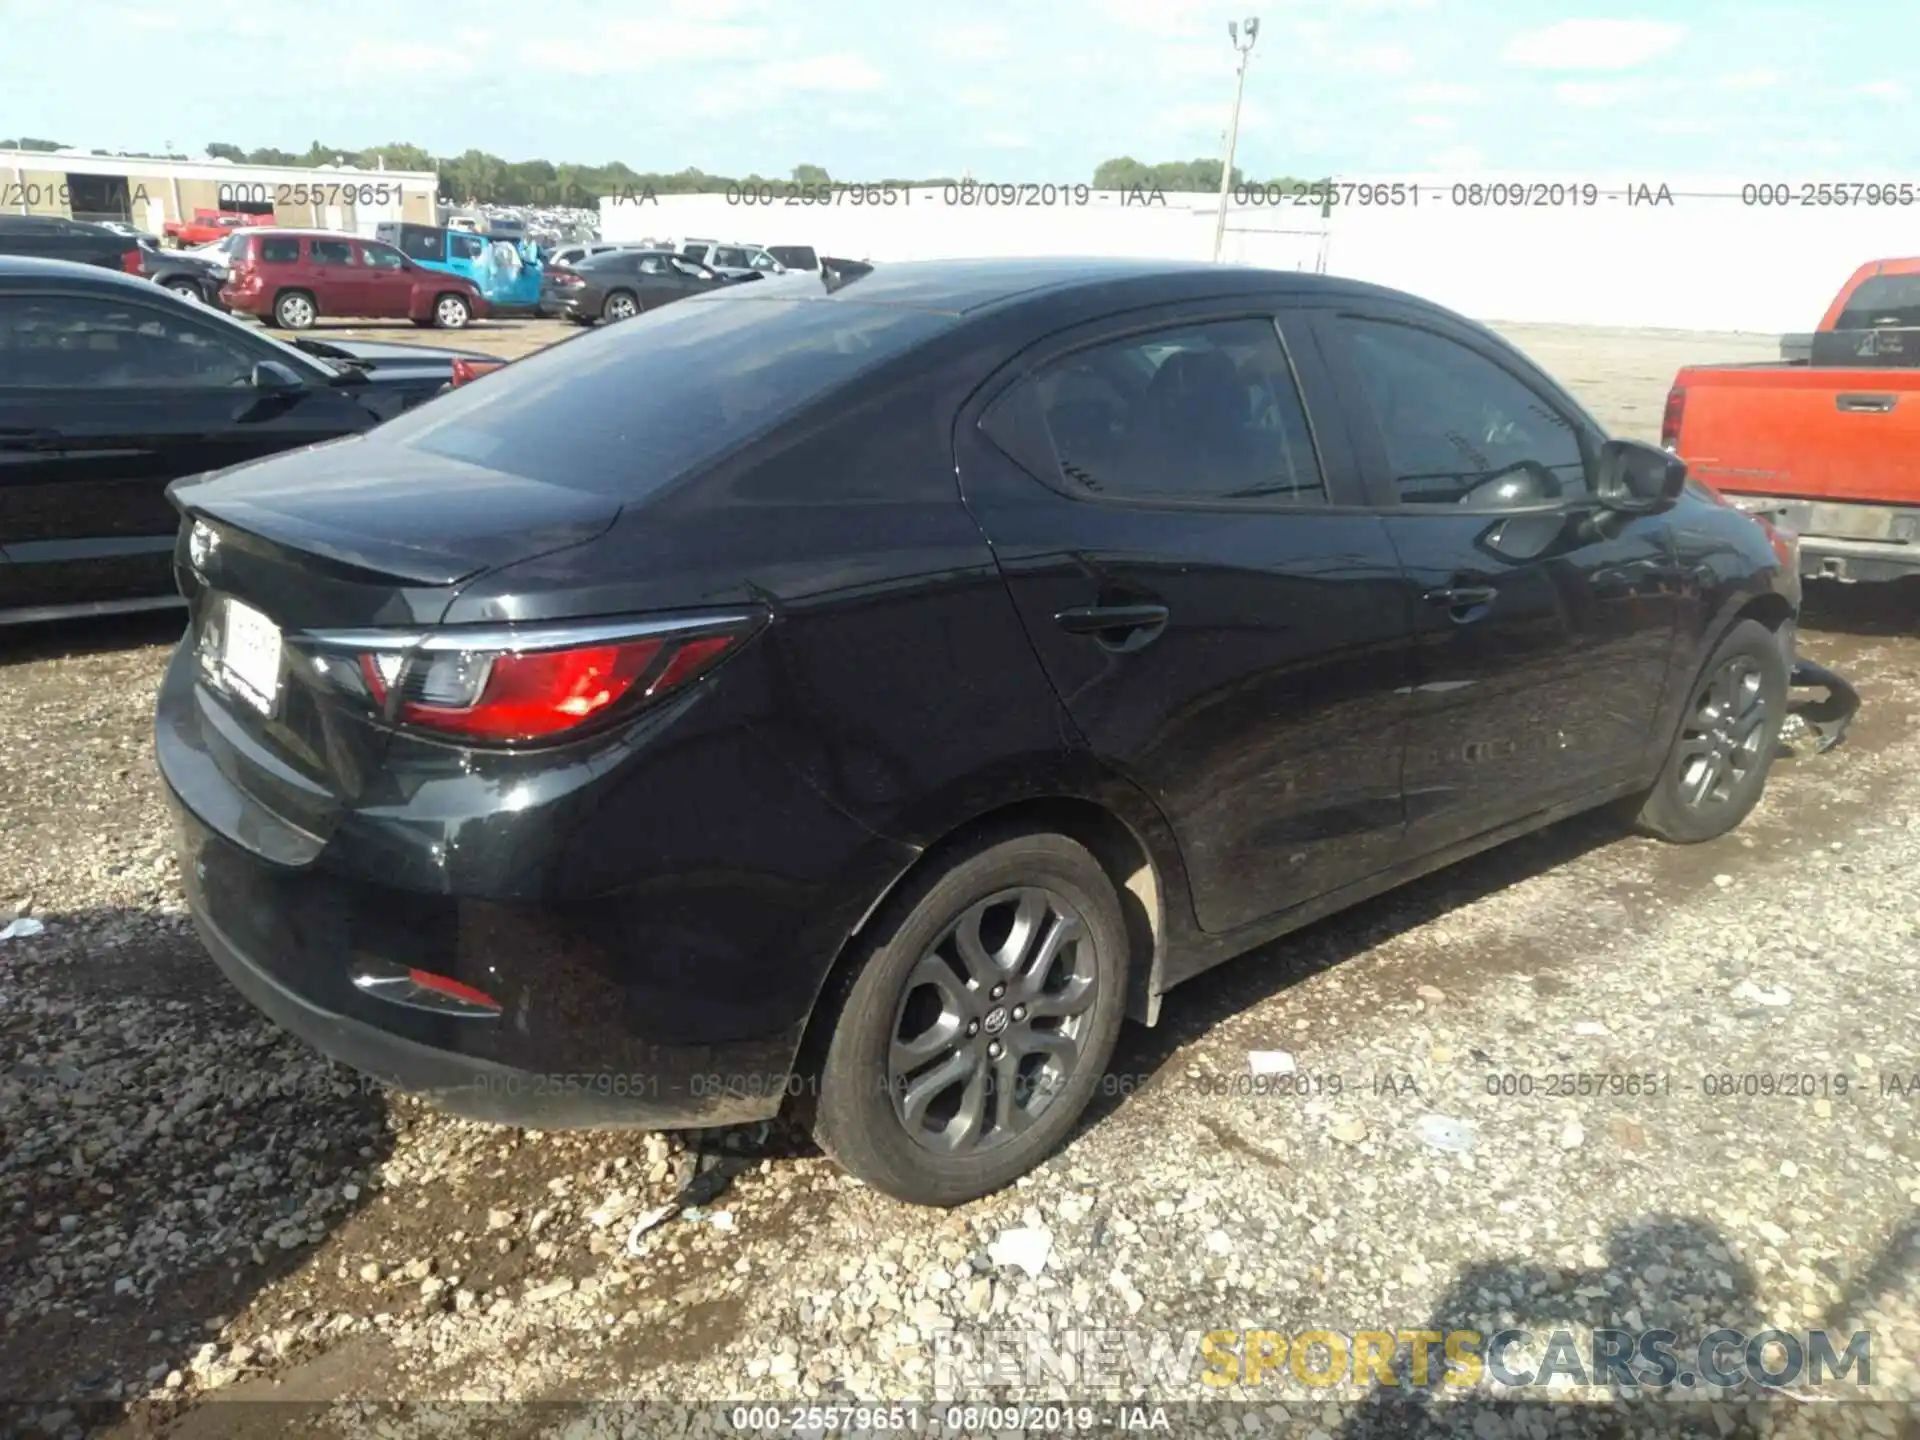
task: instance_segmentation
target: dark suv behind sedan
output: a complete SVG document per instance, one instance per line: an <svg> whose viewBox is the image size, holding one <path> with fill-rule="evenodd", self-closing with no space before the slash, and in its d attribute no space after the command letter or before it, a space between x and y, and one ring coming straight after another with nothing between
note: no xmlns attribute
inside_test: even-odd
<svg viewBox="0 0 1920 1440"><path fill-rule="evenodd" d="M1734 827L1759 799L1783 715L1798 593L1790 542L1690 482L1673 456L1608 436L1569 394L1492 333L1410 296L1318 276L1153 262L1048 260L892 265L833 289L805 276L721 288L521 360L362 436L174 486L184 523L175 562L193 617L158 698L158 758L178 815L190 908L213 957L262 1010L346 1062L477 1117L538 1125L710 1125L769 1116L791 1097L842 1164L892 1195L950 1204L1003 1186L1063 1143L1100 1082L1124 1014L1151 1024L1168 987L1317 917L1576 811L1617 801L1666 838L1699 841Z"/></svg>

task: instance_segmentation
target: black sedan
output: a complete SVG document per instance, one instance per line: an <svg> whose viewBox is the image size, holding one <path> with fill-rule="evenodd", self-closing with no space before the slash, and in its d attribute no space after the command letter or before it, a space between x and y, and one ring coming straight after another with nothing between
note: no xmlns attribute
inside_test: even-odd
<svg viewBox="0 0 1920 1440"><path fill-rule="evenodd" d="M163 249L149 242L141 246L141 273L155 284L184 299L221 309L219 293L225 277L216 266L203 258Z"/></svg>
<svg viewBox="0 0 1920 1440"><path fill-rule="evenodd" d="M446 387L457 352L413 346L304 341L293 347L136 277L67 262L0 256L0 624L79 614L138 610L181 603L170 561L179 518L164 496L176 478L360 432Z"/></svg>
<svg viewBox="0 0 1920 1440"><path fill-rule="evenodd" d="M692 295L701 294L737 282L700 261L662 250L619 249L588 256L571 267L544 270L539 314L590 326L598 320L619 321Z"/></svg>
<svg viewBox="0 0 1920 1440"><path fill-rule="evenodd" d="M177 485L179 574L193 617L158 696L157 756L178 817L190 910L215 961L258 1007L332 1056L471 1116L527 1125L711 1125L769 1116L790 1098L843 1165L894 1196L948 1205L1005 1185L1062 1145L1098 1089L1124 1015L1152 1023L1168 988L1311 920L1569 814L1617 801L1668 840L1703 841L1738 825L1760 797L1783 718L1799 591L1791 541L1697 486L1665 451L1610 438L1570 394L1491 332L1413 297L1322 276L1163 262L1039 260L891 265L830 290L816 275L722 288L533 355L361 437Z"/></svg>

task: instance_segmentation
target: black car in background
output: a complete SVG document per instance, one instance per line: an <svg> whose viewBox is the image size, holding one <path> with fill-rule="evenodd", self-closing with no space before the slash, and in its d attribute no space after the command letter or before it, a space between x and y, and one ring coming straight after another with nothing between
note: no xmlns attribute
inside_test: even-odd
<svg viewBox="0 0 1920 1440"><path fill-rule="evenodd" d="M151 244L142 246L141 274L156 284L181 298L220 309L219 291L224 281L224 273L208 260Z"/></svg>
<svg viewBox="0 0 1920 1440"><path fill-rule="evenodd" d="M1336 909L1572 813L1616 801L1666 839L1698 842L1737 826L1760 797L1782 723L1799 589L1790 540L1689 482L1677 457L1608 435L1569 393L1492 332L1407 295L1323 276L1149 261L1012 260L891 265L836 288L802 275L720 288L534 354L363 436L176 485L184 522L175 561L192 617L157 700L157 758L181 826L181 873L200 935L227 976L267 1014L341 1060L479 1118L534 1125L712 1125L768 1117L791 1095L827 1151L880 1190L949 1205L1005 1185L1063 1144L1101 1081L1123 1014L1151 1023L1169 987Z"/></svg>
<svg viewBox="0 0 1920 1440"><path fill-rule="evenodd" d="M79 614L138 610L180 603L170 560L179 520L164 491L177 478L363 431L446 387L456 352L413 346L312 341L291 346L145 281L78 264L0 257L0 624Z"/></svg>
<svg viewBox="0 0 1920 1440"><path fill-rule="evenodd" d="M582 258L572 266L543 272L540 313L588 326L599 320L618 321L663 305L736 282L703 262L663 250L615 249Z"/></svg>
<svg viewBox="0 0 1920 1440"><path fill-rule="evenodd" d="M137 239L96 224L55 216L0 214L0 256L40 257L99 267L134 275L144 275L147 251Z"/></svg>

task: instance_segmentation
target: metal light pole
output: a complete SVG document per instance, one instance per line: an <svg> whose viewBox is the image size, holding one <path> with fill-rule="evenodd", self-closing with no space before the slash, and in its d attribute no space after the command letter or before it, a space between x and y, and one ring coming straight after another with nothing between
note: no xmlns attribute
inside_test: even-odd
<svg viewBox="0 0 1920 1440"><path fill-rule="evenodd" d="M1256 39L1259 23L1258 17L1247 17L1242 23L1228 22L1229 38L1239 56L1236 79L1236 89L1221 183L1218 214L1213 249L1213 261L1218 264L1224 236L1244 82L1249 53Z"/></svg>

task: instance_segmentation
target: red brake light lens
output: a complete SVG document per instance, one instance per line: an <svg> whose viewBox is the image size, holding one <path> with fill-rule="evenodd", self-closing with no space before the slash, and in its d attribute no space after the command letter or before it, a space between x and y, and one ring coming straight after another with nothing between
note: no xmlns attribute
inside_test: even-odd
<svg viewBox="0 0 1920 1440"><path fill-rule="evenodd" d="M400 698L394 717L404 726L494 744L557 738L629 701L654 701L710 669L742 636L729 633L688 639L656 638L532 651L434 651L407 657L392 652L360 654L358 669L370 695L385 710L396 688Z"/></svg>
<svg viewBox="0 0 1920 1440"><path fill-rule="evenodd" d="M1661 428L1661 443L1664 448L1676 451L1684 415L1686 393L1683 386L1676 384L1670 390L1666 399Z"/></svg>
<svg viewBox="0 0 1920 1440"><path fill-rule="evenodd" d="M585 284L584 278L579 275L568 270L557 269L548 273L553 284L559 287L566 288L581 286Z"/></svg>
<svg viewBox="0 0 1920 1440"><path fill-rule="evenodd" d="M459 358L452 360L451 371L451 384L456 387L469 383L480 375L488 373L501 367L506 362L475 361Z"/></svg>
<svg viewBox="0 0 1920 1440"><path fill-rule="evenodd" d="M142 251L137 247L121 253L121 267L125 273L135 275L143 274Z"/></svg>

